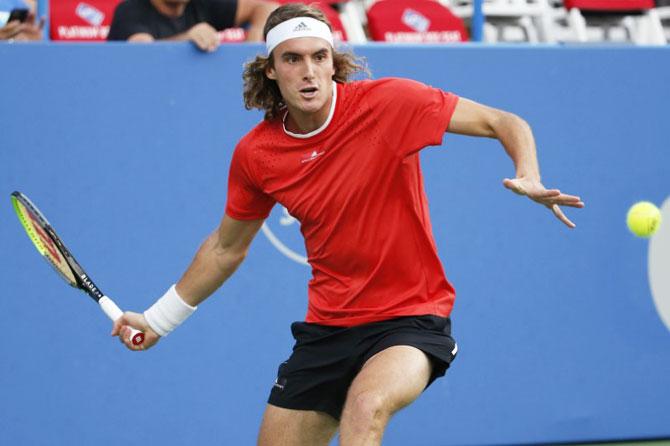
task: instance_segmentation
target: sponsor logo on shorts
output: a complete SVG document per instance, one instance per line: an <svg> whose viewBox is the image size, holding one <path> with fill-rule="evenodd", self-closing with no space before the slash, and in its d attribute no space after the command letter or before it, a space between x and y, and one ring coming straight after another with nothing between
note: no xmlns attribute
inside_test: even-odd
<svg viewBox="0 0 670 446"><path fill-rule="evenodd" d="M275 381L273 385L273 387L278 389L281 391L283 391L285 387L286 383L286 378L280 378L278 377Z"/></svg>

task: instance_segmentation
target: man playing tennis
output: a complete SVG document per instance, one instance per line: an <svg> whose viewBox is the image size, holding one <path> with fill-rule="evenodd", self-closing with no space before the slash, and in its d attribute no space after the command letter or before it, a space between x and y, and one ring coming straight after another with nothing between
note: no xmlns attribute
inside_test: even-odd
<svg viewBox="0 0 670 446"><path fill-rule="evenodd" d="M280 365L259 432L258 445L327 445L339 428L341 445L379 445L387 422L395 412L414 401L433 380L443 375L456 354L456 345L450 335L450 314L455 292L446 278L435 248L417 153L426 146L440 145L445 132L498 138L515 165L517 178L504 180L505 187L549 208L566 226L575 227L558 206L584 207L581 198L545 188L540 180L534 140L529 126L521 118L407 79L348 81L349 77L362 68L352 55L334 50L331 29L321 12L304 5L288 4L272 12L264 28L268 57L259 56L245 67L245 106L265 110L265 119L238 143L231 162L226 212L218 229L205 241L180 281L143 314L127 313L115 323L112 334L119 336L129 349L149 348L185 320L201 302L218 289L243 261L253 238L277 201L300 221L313 276L309 283L307 320L291 324L296 343L290 358ZM135 347L127 340L129 326L145 331L144 347Z"/></svg>

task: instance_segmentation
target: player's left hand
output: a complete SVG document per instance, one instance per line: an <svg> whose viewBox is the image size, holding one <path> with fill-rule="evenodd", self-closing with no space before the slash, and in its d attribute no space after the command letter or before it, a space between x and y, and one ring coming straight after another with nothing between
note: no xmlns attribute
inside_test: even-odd
<svg viewBox="0 0 670 446"><path fill-rule="evenodd" d="M557 218L570 228L577 227L574 223L567 218L559 206L566 206L578 208L584 208L584 203L579 196L565 194L557 189L546 189L540 181L522 177L512 179L504 179L503 184L505 187L520 195L524 195L536 202L546 206L550 209Z"/></svg>

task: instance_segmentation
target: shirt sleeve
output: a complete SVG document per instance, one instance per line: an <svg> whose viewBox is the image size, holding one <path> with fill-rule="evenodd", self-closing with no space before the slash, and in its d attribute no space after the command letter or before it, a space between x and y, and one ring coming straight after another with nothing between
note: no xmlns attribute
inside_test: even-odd
<svg viewBox="0 0 670 446"><path fill-rule="evenodd" d="M109 41L125 41L131 36L138 33L145 33L152 34L150 27L146 24L146 20L140 5L134 2L125 1L120 3L116 8L114 14L107 39Z"/></svg>
<svg viewBox="0 0 670 446"><path fill-rule="evenodd" d="M211 24L215 29L220 30L233 27L235 26L235 19L238 5L236 0L212 0L207 3L207 16L208 14L207 22Z"/></svg>
<svg viewBox="0 0 670 446"><path fill-rule="evenodd" d="M253 178L253 173L247 157L247 152L238 145L233 155L230 167L228 182L228 191L226 209L226 214L237 220L250 220L263 219L267 218L276 201L273 198L263 192L256 184Z"/></svg>
<svg viewBox="0 0 670 446"><path fill-rule="evenodd" d="M386 135L393 149L402 157L413 154L427 146L440 145L449 124L458 100L458 96L413 80L405 79L388 79L382 81L380 87L380 101L376 102L380 110L379 119L386 123Z"/></svg>

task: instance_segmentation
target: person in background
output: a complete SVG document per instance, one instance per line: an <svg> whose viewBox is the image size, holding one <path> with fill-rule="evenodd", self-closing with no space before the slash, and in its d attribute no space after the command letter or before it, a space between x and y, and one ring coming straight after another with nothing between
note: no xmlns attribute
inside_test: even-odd
<svg viewBox="0 0 670 446"><path fill-rule="evenodd" d="M44 25L44 17L37 21L35 12L36 4L36 0L0 0L0 40L15 41L33 41L43 39L42 29ZM12 10L28 10L24 20L16 19L10 20Z"/></svg>
<svg viewBox="0 0 670 446"><path fill-rule="evenodd" d="M131 42L152 42L157 40L192 41L200 50L211 52L218 47L220 40L217 32L224 29L248 24L247 41L261 41L263 26L270 13L277 8L278 4L263 0L125 0L117 6L107 40L112 41L125 40Z"/></svg>

